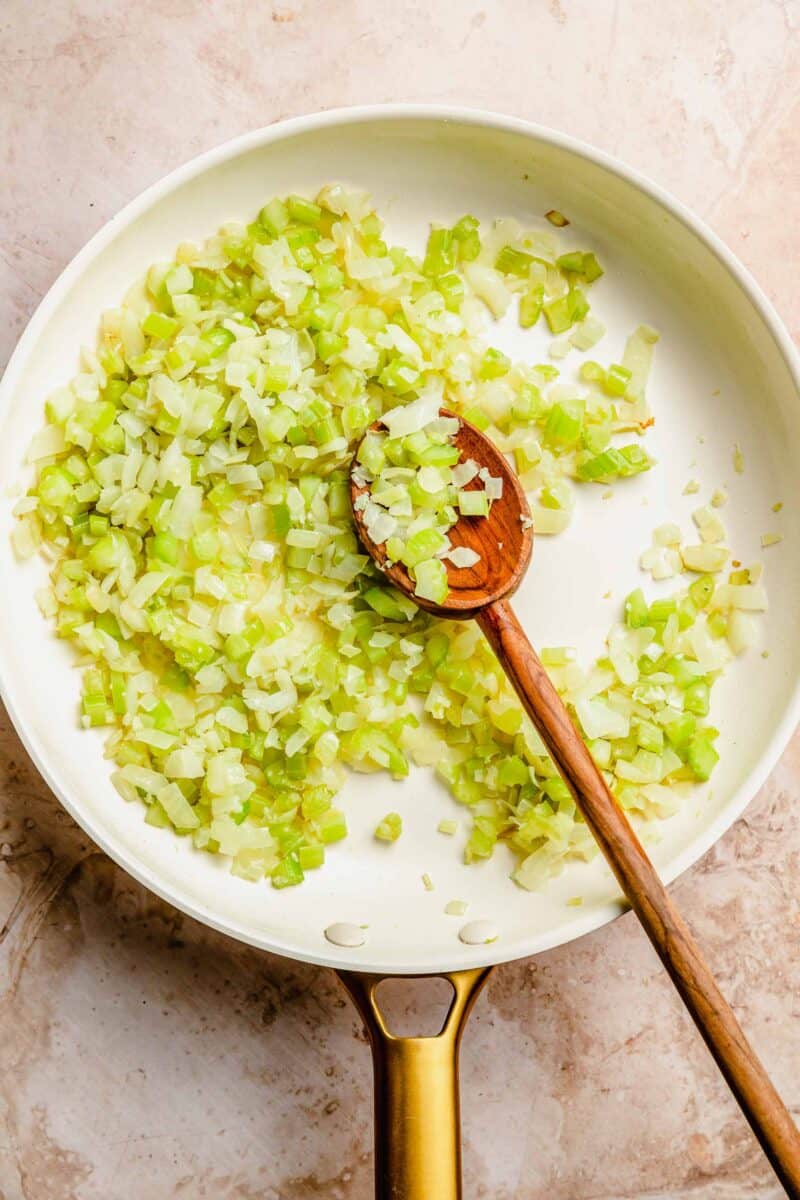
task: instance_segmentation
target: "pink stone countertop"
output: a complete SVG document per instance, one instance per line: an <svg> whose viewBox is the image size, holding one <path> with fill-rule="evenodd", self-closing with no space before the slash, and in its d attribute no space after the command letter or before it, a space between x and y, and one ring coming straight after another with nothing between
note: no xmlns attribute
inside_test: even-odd
<svg viewBox="0 0 800 1200"><path fill-rule="evenodd" d="M755 273L796 335L800 332L797 246L800 233L800 9L799 0L548 0L288 0L279 7L259 0L6 0L0 7L0 151L4 164L0 210L0 362L6 357L41 295L89 235L142 188L197 152L250 128L314 109L381 100L461 102L523 116L585 138L644 171L699 211ZM0 727L0 1185L1 1200L367 1200L371 1195L370 1063L359 1023L330 972L267 956L211 933L148 895L91 846L52 799L3 718ZM497 971L475 1010L463 1047L465 1200L765 1200L781 1195L742 1119L631 916L580 942ZM674 888L741 1019L791 1107L800 1113L800 819L794 797L800 785L798 738L740 823ZM408 1005L419 1017L424 1001L411 993Z"/></svg>

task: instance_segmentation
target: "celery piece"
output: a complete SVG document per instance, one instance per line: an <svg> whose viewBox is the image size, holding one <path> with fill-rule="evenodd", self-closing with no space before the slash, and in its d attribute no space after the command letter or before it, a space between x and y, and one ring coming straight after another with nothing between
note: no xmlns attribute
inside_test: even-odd
<svg viewBox="0 0 800 1200"><path fill-rule="evenodd" d="M595 281L603 275L604 271L593 252L586 252L583 256L583 264L582 273L587 283L591 283Z"/></svg>
<svg viewBox="0 0 800 1200"><path fill-rule="evenodd" d="M345 338L339 334L325 330L321 330L316 339L316 345L318 357L324 362L330 362L330 360L341 354L346 349L347 343Z"/></svg>
<svg viewBox="0 0 800 1200"><path fill-rule="evenodd" d="M634 629L641 628L647 624L649 613L647 602L641 589L636 589L627 596L624 604L625 620L629 628Z"/></svg>
<svg viewBox="0 0 800 1200"><path fill-rule="evenodd" d="M392 360L384 369L379 377L381 385L399 395L404 395L416 387L420 379L420 372L417 366L409 360L401 356Z"/></svg>
<svg viewBox="0 0 800 1200"><path fill-rule="evenodd" d="M154 557L169 565L175 566L178 561L179 546L178 539L173 535L167 532L158 532L152 540L151 550Z"/></svg>
<svg viewBox="0 0 800 1200"><path fill-rule="evenodd" d="M439 604L446 599L449 589L446 570L441 561L437 559L428 559L421 562L414 568L415 588L415 595Z"/></svg>
<svg viewBox="0 0 800 1200"><path fill-rule="evenodd" d="M647 623L655 625L666 623L670 616L677 613L677 601L673 598L656 600L650 604L647 613Z"/></svg>
<svg viewBox="0 0 800 1200"><path fill-rule="evenodd" d="M142 323L142 331L149 336L162 340L172 337L179 327L179 321L162 313L154 311L147 314Z"/></svg>
<svg viewBox="0 0 800 1200"><path fill-rule="evenodd" d="M489 502L485 492L478 489L466 491L459 491L458 496L458 505L461 515L474 517L489 516Z"/></svg>
<svg viewBox="0 0 800 1200"><path fill-rule="evenodd" d="M271 236L278 237L286 228L289 223L289 216L286 204L278 198L273 198L261 210L259 214L259 222Z"/></svg>
<svg viewBox="0 0 800 1200"><path fill-rule="evenodd" d="M479 430L484 431L490 426L490 420L486 413L480 408L476 406L465 409L463 415L464 419L470 423L476 426Z"/></svg>
<svg viewBox="0 0 800 1200"><path fill-rule="evenodd" d="M543 647L540 653L542 663L546 666L565 666L575 660L575 650L571 647Z"/></svg>
<svg viewBox="0 0 800 1200"><path fill-rule="evenodd" d="M618 396L624 396L632 377L631 371L620 364L612 363L607 370L603 382L604 389L611 395Z"/></svg>
<svg viewBox="0 0 800 1200"><path fill-rule="evenodd" d="M322 209L316 203L296 194L292 194L286 200L286 210L290 220L317 227L322 219Z"/></svg>
<svg viewBox="0 0 800 1200"><path fill-rule="evenodd" d="M530 782L530 772L528 766L518 756L510 756L501 762L498 773L498 779L500 784L505 787L513 787L523 785Z"/></svg>
<svg viewBox="0 0 800 1200"><path fill-rule="evenodd" d="M304 873L297 854L289 854L271 871L271 878L272 886L278 889L299 885L303 881Z"/></svg>
<svg viewBox="0 0 800 1200"><path fill-rule="evenodd" d="M198 341L201 345L199 349L195 349L194 356L197 361L201 365L221 355L234 341L234 335L227 329L223 327L205 329L199 336Z"/></svg>
<svg viewBox="0 0 800 1200"><path fill-rule="evenodd" d="M325 850L323 845L310 844L299 846L296 853L299 865L303 872L310 870L320 868L324 865L325 857Z"/></svg>
<svg viewBox="0 0 800 1200"><path fill-rule="evenodd" d="M465 291L463 280L454 270L438 277L436 281L436 285L444 300L447 311L458 312L464 299Z"/></svg>
<svg viewBox="0 0 800 1200"><path fill-rule="evenodd" d="M603 482L608 482L630 473L628 463L620 450L611 447L601 453L578 464L577 475L579 479Z"/></svg>
<svg viewBox="0 0 800 1200"><path fill-rule="evenodd" d="M369 589L363 593L363 599L375 612L389 620L403 621L408 618L407 612L399 602L400 594L391 589L376 586Z"/></svg>
<svg viewBox="0 0 800 1200"><path fill-rule="evenodd" d="M481 249L481 242L479 232L479 222L474 216L466 215L459 220L452 228L452 233L456 246L456 253L460 262L472 262L479 256Z"/></svg>
<svg viewBox="0 0 800 1200"><path fill-rule="evenodd" d="M320 840L326 845L343 839L347 834L347 827L345 815L341 811L329 808L320 815L317 819Z"/></svg>
<svg viewBox="0 0 800 1200"><path fill-rule="evenodd" d="M264 373L263 382L264 390L272 392L279 393L285 390L289 385L291 377L290 368L284 364L267 364Z"/></svg>
<svg viewBox="0 0 800 1200"><path fill-rule="evenodd" d="M341 290L345 283L345 277L343 271L333 262L319 262L312 269L312 274L316 288L321 293Z"/></svg>
<svg viewBox="0 0 800 1200"><path fill-rule="evenodd" d="M606 373L603 367L598 363L591 360L586 360L580 367L579 374L581 379L587 382L605 383Z"/></svg>
<svg viewBox="0 0 800 1200"><path fill-rule="evenodd" d="M453 232L449 229L432 229L429 236L422 268L423 274L433 278L448 274L453 268L455 264L455 258L453 244Z"/></svg>
<svg viewBox="0 0 800 1200"><path fill-rule="evenodd" d="M482 379L493 379L501 377L507 374L511 365L510 359L499 350L491 347L485 351L478 370L478 376Z"/></svg>
<svg viewBox="0 0 800 1200"><path fill-rule="evenodd" d="M687 763L698 780L707 781L720 757L718 753L706 734L697 734L688 744L686 755Z"/></svg>
<svg viewBox="0 0 800 1200"><path fill-rule="evenodd" d="M550 411L544 432L546 440L552 445L559 447L564 447L574 444L579 439L583 423L585 408L585 402L577 400L565 400L554 405Z"/></svg>
<svg viewBox="0 0 800 1200"><path fill-rule="evenodd" d="M542 307L551 332L556 334L563 333L571 327L574 321L569 294L547 302Z"/></svg>
<svg viewBox="0 0 800 1200"><path fill-rule="evenodd" d="M426 559L434 558L445 550L448 545L448 539L437 529L430 528L420 530L411 536L405 544L400 558L407 567L413 568Z"/></svg>
<svg viewBox="0 0 800 1200"><path fill-rule="evenodd" d="M698 680L687 687L684 693L684 706L685 710L700 716L706 716L709 712L709 686L704 680Z"/></svg>
<svg viewBox="0 0 800 1200"><path fill-rule="evenodd" d="M557 267L562 271L580 274L583 272L584 254L580 251L572 251L559 256L556 260Z"/></svg>
<svg viewBox="0 0 800 1200"><path fill-rule="evenodd" d="M544 301L544 284L537 284L532 286L520 296L519 311L519 323L522 328L529 328L535 325L541 313Z"/></svg>
<svg viewBox="0 0 800 1200"><path fill-rule="evenodd" d="M397 812L390 812L380 821L375 830L374 836L378 840L389 842L395 842L401 835L403 826L402 817Z"/></svg>
<svg viewBox="0 0 800 1200"><path fill-rule="evenodd" d="M581 275L589 284L602 276L604 272L593 252L572 251L556 258L556 264L559 269L566 273Z"/></svg>
<svg viewBox="0 0 800 1200"><path fill-rule="evenodd" d="M65 507L73 495L73 484L68 474L60 465L50 465L43 468L39 477L39 496L44 504L57 509Z"/></svg>
<svg viewBox="0 0 800 1200"><path fill-rule="evenodd" d="M110 685L111 693L112 707L115 714L122 715L126 713L127 709L126 686L125 677L121 674L117 672L112 672Z"/></svg>
<svg viewBox="0 0 800 1200"><path fill-rule="evenodd" d="M554 299L544 304L543 309L549 326L552 333L559 334L564 332L577 322L581 321L589 313L589 306L580 288L570 288L566 295Z"/></svg>
<svg viewBox="0 0 800 1200"><path fill-rule="evenodd" d="M534 260L531 254L506 244L498 254L494 265L495 269L505 274L512 274L523 278L527 278L532 264Z"/></svg>

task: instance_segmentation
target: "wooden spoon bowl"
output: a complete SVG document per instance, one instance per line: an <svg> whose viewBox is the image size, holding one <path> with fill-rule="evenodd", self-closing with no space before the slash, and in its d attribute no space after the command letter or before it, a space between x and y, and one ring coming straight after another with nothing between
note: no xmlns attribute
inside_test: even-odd
<svg viewBox="0 0 800 1200"><path fill-rule="evenodd" d="M462 463L470 459L487 468L492 476L503 480L503 495L492 503L489 517L461 517L448 534L453 547L469 547L481 557L473 566L460 568L445 560L450 591L444 602L437 604L414 594L414 583L404 563L387 563L385 544L372 542L364 526L363 513L356 508L356 500L370 489L350 476L351 503L356 530L364 547L394 586L412 597L417 605L427 611L453 619L472 619L485 606L513 594L523 577L531 559L533 544L533 525L527 499L518 478L501 452L477 427L443 407L439 416L460 419L460 428L454 439ZM483 485L476 476L464 490L480 490ZM378 432L383 428L381 420L370 426L370 432Z"/></svg>

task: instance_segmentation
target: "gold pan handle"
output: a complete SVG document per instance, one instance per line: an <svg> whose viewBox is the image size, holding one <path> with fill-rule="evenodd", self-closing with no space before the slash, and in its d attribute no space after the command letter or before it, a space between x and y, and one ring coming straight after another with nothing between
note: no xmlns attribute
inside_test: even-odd
<svg viewBox="0 0 800 1200"><path fill-rule="evenodd" d="M460 1041L469 1013L492 968L482 968L443 974L453 987L453 998L440 1034L429 1037L396 1037L389 1032L374 993L383 979L395 977L341 971L337 973L364 1020L372 1049L375 1098L375 1200L462 1200L458 1061Z"/></svg>

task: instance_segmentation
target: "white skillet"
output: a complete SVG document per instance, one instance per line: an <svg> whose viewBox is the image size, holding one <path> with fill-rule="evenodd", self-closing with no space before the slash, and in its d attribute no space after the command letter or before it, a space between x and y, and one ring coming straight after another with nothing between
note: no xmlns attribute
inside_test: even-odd
<svg viewBox="0 0 800 1200"><path fill-rule="evenodd" d="M427 770L417 770L402 784L377 776L352 776L342 796L352 834L300 888L279 891L237 880L222 863L145 824L140 809L121 800L111 785L100 734L82 732L75 723L79 683L68 648L52 636L33 599L46 574L42 563L16 564L9 545L15 486L25 487L24 450L42 421L44 397L77 369L77 346L93 343L100 311L115 304L150 262L169 257L180 240L201 240L227 219L248 218L274 193L315 191L323 182L342 180L369 188L394 240L421 249L430 221L449 222L466 212L536 222L552 207L570 216L565 244L595 249L607 272L593 290L593 306L609 330L598 355L619 359L627 334L643 320L662 331L648 397L657 419L647 441L658 468L615 488L614 499L602 501L602 488L582 489L572 527L557 539L538 538L534 563L514 603L521 620L539 645L575 644L586 659L596 654L626 592L642 583L636 562L654 526L668 519L689 523L691 508L721 484L731 492L724 516L735 555L746 562L764 556L771 604L763 642L768 658L753 650L715 688L714 720L722 730L714 781L647 840L650 854L667 882L698 859L738 817L777 760L800 716L800 630L796 609L800 575L800 523L793 519L796 465L800 458L800 362L769 301L725 246L678 202L608 156L560 135L517 120L458 108L400 106L350 109L299 118L235 139L179 168L126 207L90 241L51 288L19 343L0 388L0 690L14 724L42 775L73 817L110 856L146 886L193 917L248 943L305 961L376 974L451 973L530 955L596 929L623 910L617 888L602 863L571 866L541 894L527 894L510 883L505 852L479 868L461 864L461 841L436 834L438 820L463 814ZM494 343L520 357L545 360L549 338L542 332L521 332L510 318L493 332ZM467 946L458 939L460 921L443 911L453 898L469 901L469 917L494 922L501 936L489 945ZM362 948L336 948L323 931L332 920L369 925ZM376 819L391 808L403 813L405 835L390 849L371 838ZM782 531L785 541L761 554L759 535ZM744 447L746 472L733 471L733 444ZM701 481L701 496L681 494L690 477ZM436 890L423 889L422 873L431 876Z"/></svg>

